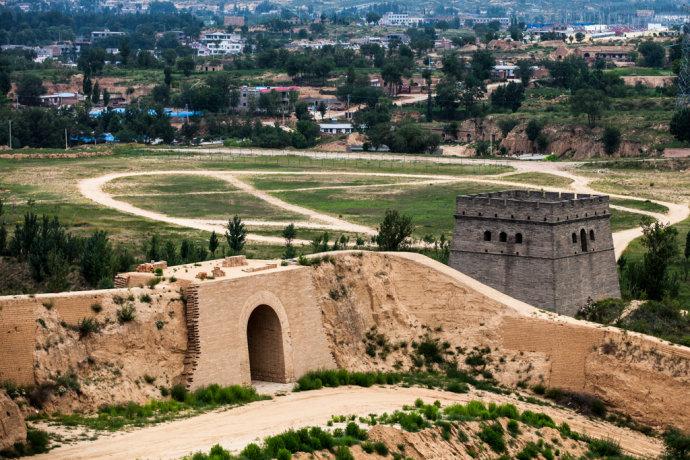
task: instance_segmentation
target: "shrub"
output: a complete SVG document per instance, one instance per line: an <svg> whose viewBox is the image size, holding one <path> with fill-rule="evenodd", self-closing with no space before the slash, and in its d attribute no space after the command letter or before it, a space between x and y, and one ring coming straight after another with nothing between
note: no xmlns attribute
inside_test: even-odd
<svg viewBox="0 0 690 460"><path fill-rule="evenodd" d="M149 305L152 301L152 300L151 296L147 293L143 293L145 294L140 295L139 300L143 303L149 303Z"/></svg>
<svg viewBox="0 0 690 460"><path fill-rule="evenodd" d="M587 302L585 306L579 309L576 314L576 318L596 322L602 324L610 324L616 320L621 315L627 304L627 302L621 299L606 299L595 302Z"/></svg>
<svg viewBox="0 0 690 460"><path fill-rule="evenodd" d="M118 295L114 295L112 298L114 304L115 303L117 305L122 305L124 304L126 299L122 296Z"/></svg>
<svg viewBox="0 0 690 460"><path fill-rule="evenodd" d="M354 457L350 450L347 446L339 446L335 453L335 460L354 460Z"/></svg>
<svg viewBox="0 0 690 460"><path fill-rule="evenodd" d="M504 452L506 449L506 445L503 434L504 432L502 426L497 421L489 425L484 425L478 433L478 437L488 445L494 451L498 453Z"/></svg>
<svg viewBox="0 0 690 460"><path fill-rule="evenodd" d="M97 314L101 312L103 309L102 305L99 303L93 303L90 308L93 312Z"/></svg>
<svg viewBox="0 0 690 460"><path fill-rule="evenodd" d="M188 392L187 388L184 385L180 384L176 384L171 388L170 393L171 397L175 400L180 402L184 402Z"/></svg>
<svg viewBox="0 0 690 460"><path fill-rule="evenodd" d="M156 380L156 378L147 374L144 374L143 378L146 383L149 384L153 384Z"/></svg>
<svg viewBox="0 0 690 460"><path fill-rule="evenodd" d="M382 442L378 441L373 444L373 448L376 453L381 456L388 456L389 454L389 450L387 446Z"/></svg>
<svg viewBox="0 0 690 460"><path fill-rule="evenodd" d="M98 332L100 330L100 326L98 322L92 318L82 318L77 326L77 330L81 339L90 335L90 334Z"/></svg>
<svg viewBox="0 0 690 460"><path fill-rule="evenodd" d="M136 316L136 311L134 305L130 304L127 304L118 309L116 313L117 321L122 324L133 321Z"/></svg>
<svg viewBox="0 0 690 460"><path fill-rule="evenodd" d="M242 450L241 455L244 458L248 460L264 460L265 458L261 449L256 443L251 443Z"/></svg>
<svg viewBox="0 0 690 460"><path fill-rule="evenodd" d="M9 458L27 456L43 453L48 451L49 440L49 436L47 432L40 430L28 428L26 440L24 443L17 443L11 448L6 450L0 451L0 458Z"/></svg>
<svg viewBox="0 0 690 460"><path fill-rule="evenodd" d="M147 281L147 286L152 289L159 283L163 280L162 279L161 277L155 277Z"/></svg>
<svg viewBox="0 0 690 460"><path fill-rule="evenodd" d="M466 393L470 390L467 384L463 382L450 382L446 387L446 391L457 393Z"/></svg>
<svg viewBox="0 0 690 460"><path fill-rule="evenodd" d="M154 270L154 274L158 277L162 277L163 275L163 269L161 268L157 268Z"/></svg>
<svg viewBox="0 0 690 460"><path fill-rule="evenodd" d="M291 452L285 448L279 448L281 449L277 452L276 459L279 460L291 460L292 456Z"/></svg>
<svg viewBox="0 0 690 460"><path fill-rule="evenodd" d="M682 432L675 428L669 428L664 434L664 441L666 450L666 454L669 459L687 460L690 459L690 435L682 433Z"/></svg>
<svg viewBox="0 0 690 460"><path fill-rule="evenodd" d="M594 455L601 457L620 457L622 452L620 446L616 441L609 439L592 439L589 443L589 452Z"/></svg>
<svg viewBox="0 0 690 460"><path fill-rule="evenodd" d="M519 424L516 420L509 420L507 424L507 429L511 435L515 437L516 436L520 433Z"/></svg>

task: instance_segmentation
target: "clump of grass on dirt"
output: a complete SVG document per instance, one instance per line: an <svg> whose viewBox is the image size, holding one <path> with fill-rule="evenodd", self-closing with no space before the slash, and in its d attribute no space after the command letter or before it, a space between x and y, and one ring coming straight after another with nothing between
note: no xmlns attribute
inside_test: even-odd
<svg viewBox="0 0 690 460"><path fill-rule="evenodd" d="M241 405L268 398L257 394L254 388L236 385L224 387L215 384L200 388L192 392L188 391L182 386L176 386L169 392L172 398L163 400L153 400L144 404L130 403L104 406L95 414L71 414L41 415L34 418L44 419L57 424L69 426L82 426L97 430L114 431L127 427L134 426L138 427L170 420L184 416L188 416L219 407Z"/></svg>
<svg viewBox="0 0 690 460"><path fill-rule="evenodd" d="M507 452L509 446L514 446L514 440L507 440L503 422L507 424L509 433L520 433L509 426L520 423L537 430L548 427L559 431L561 438L583 443L589 448L589 458L613 457L621 458L621 447L615 442L590 438L572 431L567 423L557 424L547 414L528 411L521 412L512 404L485 403L476 400L463 404L458 403L442 407L439 401L428 404L418 398L412 405L407 405L393 412L359 418L359 425L355 421L355 416L333 416L328 426L333 426L333 421L345 426L325 430L319 427L311 427L287 431L277 435L265 438L263 442L249 444L236 457L217 444L207 453L199 452L187 457L186 460L235 460L258 459L291 459L292 455L300 452L312 454L319 452L328 452L336 459L353 458L349 448L358 444L366 454L375 453L385 457L391 454L391 449L385 443L369 441L367 431L360 426L386 425L398 427L404 431L413 432L432 430L445 441L450 441L454 431L459 440L470 449L477 447L462 426L466 422L479 423L479 430L474 436L489 449L498 454ZM517 458L526 460L536 458L541 454L546 459L554 459L554 453L551 445L540 439L536 442L530 442L517 454ZM404 451L404 445L397 445L398 452L393 452L393 458L405 458L398 453Z"/></svg>

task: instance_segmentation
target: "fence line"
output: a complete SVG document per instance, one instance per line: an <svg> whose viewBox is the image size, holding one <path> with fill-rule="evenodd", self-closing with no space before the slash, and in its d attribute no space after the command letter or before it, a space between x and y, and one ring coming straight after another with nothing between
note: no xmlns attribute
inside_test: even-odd
<svg viewBox="0 0 690 460"><path fill-rule="evenodd" d="M275 150L247 148L225 148L221 151L209 148L205 149L184 150L176 149L168 151L177 152L177 160L190 159L201 161L226 162L250 162L301 167L303 157L308 164L303 166L313 166L320 162L321 167L326 168L330 159L332 167L349 167L360 168L369 166L373 163L380 169L411 168L418 168L422 167L428 171L442 171L445 167L460 166L477 166L476 171L482 168L498 168L512 165L507 160L424 157L415 155L405 156L397 154L374 153L360 153L352 154L335 152Z"/></svg>

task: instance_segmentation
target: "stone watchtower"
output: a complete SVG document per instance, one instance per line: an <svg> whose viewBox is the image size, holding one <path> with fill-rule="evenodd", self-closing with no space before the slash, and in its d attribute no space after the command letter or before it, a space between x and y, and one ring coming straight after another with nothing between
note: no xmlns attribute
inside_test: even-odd
<svg viewBox="0 0 690 460"><path fill-rule="evenodd" d="M620 296L610 223L609 196L514 190L457 197L457 210L450 259L452 267L508 295L537 307L572 316L586 303L588 298L595 300Z"/></svg>

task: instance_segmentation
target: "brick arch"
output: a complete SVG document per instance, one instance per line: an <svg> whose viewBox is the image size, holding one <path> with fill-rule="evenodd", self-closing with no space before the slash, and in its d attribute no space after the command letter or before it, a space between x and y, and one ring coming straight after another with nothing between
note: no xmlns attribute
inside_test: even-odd
<svg viewBox="0 0 690 460"><path fill-rule="evenodd" d="M250 348L249 343L250 337L250 320L252 320L251 326L255 327L256 321L268 321L266 328L262 331L254 330L254 339L260 340L270 338L270 334L276 333L278 328L281 336L281 343L277 346L267 343L268 348L283 355L281 356L269 356L262 366L255 370L255 375L258 379L283 382L290 382L294 380L292 336L286 311L280 299L274 294L268 291L260 291L248 298L242 308L238 324L238 337L243 337L241 350L242 356L240 367L240 371L243 381L252 381L252 369L250 365ZM275 365L283 367L267 373L266 365ZM257 350L251 350L253 354L252 358L263 359L255 354ZM278 325L273 323L273 318L277 318Z"/></svg>

